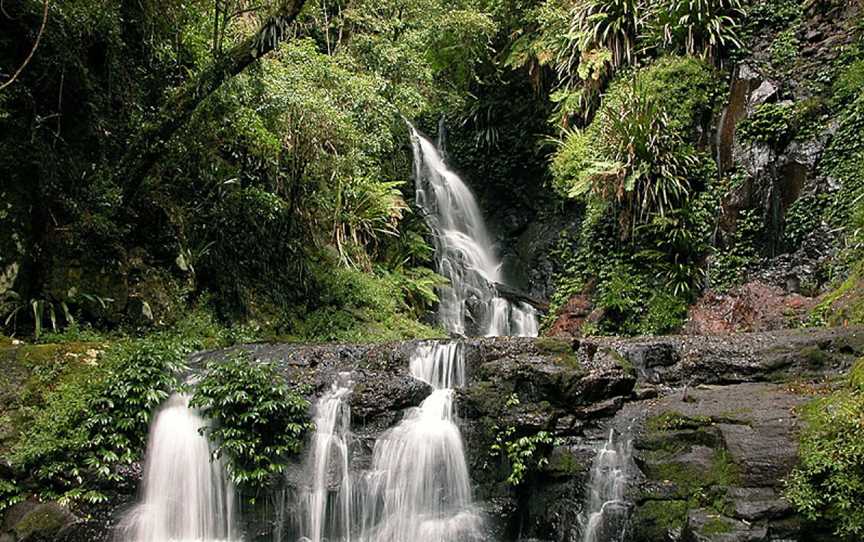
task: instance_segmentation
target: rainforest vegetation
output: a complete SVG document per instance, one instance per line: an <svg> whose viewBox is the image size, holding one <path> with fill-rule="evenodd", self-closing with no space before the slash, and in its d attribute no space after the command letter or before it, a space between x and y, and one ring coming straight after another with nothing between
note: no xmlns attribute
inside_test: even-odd
<svg viewBox="0 0 864 542"><path fill-rule="evenodd" d="M141 459L152 413L171 391L183 386L186 358L195 351L258 341L361 343L447 336L434 320L438 288L447 282L435 268L429 228L415 203L408 121L445 142L447 160L466 177L491 221L496 241L518 288L547 306L540 333L582 335L657 335L697 331L701 314L729 298L747 314L724 331L759 330L749 292L759 283L784 300L774 316L786 327L864 325L864 12L851 0L66 0L0 1L0 373L0 510L33 495L64 502L102 502L124 466ZM258 487L296 453L311 428L302 386L270 386L271 370L235 360L207 367L191 401L219 423L211 432L237 483ZM857 436L864 417L861 361L851 375L833 383L805 414L801 465L788 482L788 500L811 521L828 521L852 541L864 536L864 450Z"/></svg>

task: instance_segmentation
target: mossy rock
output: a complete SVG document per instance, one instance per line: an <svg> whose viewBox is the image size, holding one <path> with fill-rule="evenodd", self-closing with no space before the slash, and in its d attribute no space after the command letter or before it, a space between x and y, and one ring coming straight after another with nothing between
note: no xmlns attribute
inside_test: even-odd
<svg viewBox="0 0 864 542"><path fill-rule="evenodd" d="M14 532L19 542L47 542L53 540L66 528L76 522L76 518L65 508L55 502L41 503L26 502L15 506L19 509L19 514L15 514L11 525L7 525L9 531Z"/></svg>
<svg viewBox="0 0 864 542"><path fill-rule="evenodd" d="M649 431L662 431L688 429L696 429L707 426L712 425L712 419L707 416L688 416L676 411L667 411L655 416L650 417L646 422L646 429Z"/></svg>
<svg viewBox="0 0 864 542"><path fill-rule="evenodd" d="M677 489L676 494L682 499L700 499L705 494L705 490L717 486L737 486L740 482L740 467L736 464L725 449L712 449L702 446L694 446L691 451L670 457L669 453L662 451L650 452L646 454L646 462L643 470L649 479L673 483Z"/></svg>
<svg viewBox="0 0 864 542"><path fill-rule="evenodd" d="M669 539L669 533L682 530L685 526L687 521L688 503L684 500L650 500L636 507L631 518L633 537L633 542L655 542Z"/></svg>
<svg viewBox="0 0 864 542"><path fill-rule="evenodd" d="M834 290L826 295L823 300L814 310L814 320L822 321L831 326L864 324L864 261L860 261L852 271L847 279Z"/></svg>
<svg viewBox="0 0 864 542"><path fill-rule="evenodd" d="M549 355L559 364L580 371L584 371L584 368L578 358L570 340L554 337L541 337L535 340L535 346L539 352Z"/></svg>

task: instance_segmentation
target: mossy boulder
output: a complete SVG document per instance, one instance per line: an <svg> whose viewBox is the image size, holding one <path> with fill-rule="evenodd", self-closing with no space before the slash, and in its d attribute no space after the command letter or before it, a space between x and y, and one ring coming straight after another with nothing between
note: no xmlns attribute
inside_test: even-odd
<svg viewBox="0 0 864 542"><path fill-rule="evenodd" d="M77 518L66 508L54 502L43 503L34 501L25 501L10 508L6 513L3 523L3 530L6 536L16 542L51 542L58 539L62 532L77 522Z"/></svg>

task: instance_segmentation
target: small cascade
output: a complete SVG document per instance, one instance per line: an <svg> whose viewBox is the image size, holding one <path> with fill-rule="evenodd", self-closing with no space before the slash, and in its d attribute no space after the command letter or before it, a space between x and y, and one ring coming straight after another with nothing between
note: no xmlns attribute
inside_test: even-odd
<svg viewBox="0 0 864 542"><path fill-rule="evenodd" d="M493 249L493 245L475 197L461 178L446 165L440 149L410 126L414 154L416 199L434 236L438 272L449 280L450 284L440 290L439 320L450 333L464 335L475 329L481 335L491 336L512 335L537 335L536 315L533 309L527 310L522 303L514 304L498 295L495 285L503 282L501 274L501 263Z"/></svg>
<svg viewBox="0 0 864 542"><path fill-rule="evenodd" d="M189 405L189 396L176 394L168 399L152 422L145 462L141 503L132 510L121 523L122 539L132 542L208 542L232 540L235 519L233 487L226 475L221 460L211 460L211 451L208 441L198 430L207 424Z"/></svg>
<svg viewBox="0 0 864 542"><path fill-rule="evenodd" d="M455 387L463 386L465 381L464 362L460 346L455 343L434 343L418 347L411 359L411 376L429 383L435 390L418 407L408 412L403 420L376 442L371 471L366 474L363 500L363 523L361 539L365 542L437 542L478 540L482 522L480 515L473 509L471 486L461 436L456 421L453 400Z"/></svg>
<svg viewBox="0 0 864 542"><path fill-rule="evenodd" d="M482 519L473 506L470 480L454 406L454 389L465 385L465 367L461 346L456 343L430 343L419 345L410 360L410 375L432 385L433 391L419 406L408 411L401 422L381 436L375 444L370 469L353 473L350 462L350 413L346 400L351 387L337 384L318 401L315 411L316 431L307 465L311 486L301 497L304 517L300 520L301 540L312 542L469 542L480 539Z"/></svg>
<svg viewBox="0 0 864 542"><path fill-rule="evenodd" d="M598 451L593 462L589 480L582 542L621 542L625 539L631 504L625 499L632 458L632 440L622 441L612 428L608 439Z"/></svg>
<svg viewBox="0 0 864 542"><path fill-rule="evenodd" d="M350 540L352 484L350 469L350 407L346 401L350 391L350 383L334 383L331 389L320 398L315 406L314 421L316 428L313 438L310 459L311 486L301 499L305 513L301 526L304 535L303 539L312 542L321 542L325 540Z"/></svg>

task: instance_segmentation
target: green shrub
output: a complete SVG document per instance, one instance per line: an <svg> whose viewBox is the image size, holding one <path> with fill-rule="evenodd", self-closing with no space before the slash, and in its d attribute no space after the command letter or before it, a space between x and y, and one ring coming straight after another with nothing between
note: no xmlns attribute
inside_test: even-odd
<svg viewBox="0 0 864 542"><path fill-rule="evenodd" d="M654 213L664 214L678 205L689 189L688 170L695 162L692 151L676 133L669 128L669 117L653 95L637 82L632 82L622 87L614 87L608 95L589 134L585 132L575 133L576 142L564 145L565 154L554 158L558 164L553 171L574 176L563 181L569 185L568 196L577 198L587 194L612 203L619 212L619 219L624 231L646 221Z"/></svg>
<svg viewBox="0 0 864 542"><path fill-rule="evenodd" d="M799 54L800 42L797 37L795 29L791 28L779 33L771 45L769 52L772 66L777 70L783 73L793 68L793 63Z"/></svg>
<svg viewBox="0 0 864 542"><path fill-rule="evenodd" d="M504 429L495 424L493 428L495 435L495 442L491 444L489 451L490 457L506 460L510 470L505 483L512 486L519 486L524 480L527 474L548 464L548 457L546 452L557 442L547 431L540 431L530 435L516 437L516 426L508 426ZM515 393L509 397L504 406L505 410L517 407L521 403Z"/></svg>
<svg viewBox="0 0 864 542"><path fill-rule="evenodd" d="M758 210L745 210L739 215L735 229L727 238L723 247L716 250L708 270L709 286L717 291L722 292L740 283L744 277L745 272L759 260L758 239L762 238L762 233L764 226Z"/></svg>
<svg viewBox="0 0 864 542"><path fill-rule="evenodd" d="M312 277L317 295L309 306L307 312L294 315L287 324L289 339L307 342L343 341L360 342L407 339L421 337L429 338L443 336L441 331L422 324L415 319L416 314L435 299L434 287L440 284L442 278L429 272L406 270L401 271L378 269L374 274L327 264L328 258L324 257L323 261L312 267Z"/></svg>
<svg viewBox="0 0 864 542"><path fill-rule="evenodd" d="M786 481L786 497L806 519L816 522L826 522L833 526L836 535L846 540L860 540L864 532L864 441L861 437L861 428L864 423L864 392L857 377L864 366L864 360L859 360L852 371L851 376L844 387L828 396L814 400L802 411L806 426L801 435L800 463Z"/></svg>
<svg viewBox="0 0 864 542"><path fill-rule="evenodd" d="M190 405L199 409L211 424L202 430L216 445L214 456L227 458L227 467L232 480L244 486L256 488L266 485L271 475L281 470L287 461L301 450L306 432L315 429L309 418L309 402L280 379L273 366L253 363L246 356L238 355L224 361L211 362L207 367L204 377L198 382Z"/></svg>

